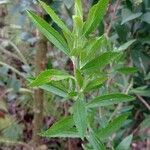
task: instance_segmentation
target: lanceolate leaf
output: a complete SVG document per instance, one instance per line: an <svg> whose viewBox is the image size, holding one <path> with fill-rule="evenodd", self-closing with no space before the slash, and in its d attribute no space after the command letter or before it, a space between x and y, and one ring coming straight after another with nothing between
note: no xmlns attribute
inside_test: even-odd
<svg viewBox="0 0 150 150"><path fill-rule="evenodd" d="M81 138L84 138L86 133L87 125L87 113L85 105L85 102L81 99L77 99L74 105L73 110L73 116L76 127Z"/></svg>
<svg viewBox="0 0 150 150"><path fill-rule="evenodd" d="M54 22L63 30L67 33L69 34L67 35L71 35L71 32L70 31L63 22L58 16L52 9L52 8L45 3L41 1L39 1L41 5L44 9L51 17Z"/></svg>
<svg viewBox="0 0 150 150"><path fill-rule="evenodd" d="M110 51L109 51L107 52L106 52L90 61L91 62L86 63L81 69L82 70L86 70L98 68L102 68L106 66L108 64L112 62L112 60L114 60L118 55L119 57L119 53Z"/></svg>
<svg viewBox="0 0 150 150"><path fill-rule="evenodd" d="M73 117L71 116L66 117L64 118L52 125L53 126L48 129L48 130L41 133L40 134L41 136L46 137L69 137L74 138L79 137L78 133L74 127L73 128L74 124Z"/></svg>
<svg viewBox="0 0 150 150"><path fill-rule="evenodd" d="M150 89L150 88L149 88L146 86L141 86L143 87L139 87L131 90L130 93L133 93L141 96L150 97L150 91L149 93Z"/></svg>
<svg viewBox="0 0 150 150"><path fill-rule="evenodd" d="M52 42L55 46L66 54L69 55L69 49L66 42L60 34L53 28L44 20L40 17L38 16L34 13L30 11L27 11L27 12L29 16L33 22L38 28L48 39L48 40Z"/></svg>
<svg viewBox="0 0 150 150"><path fill-rule="evenodd" d="M120 128L125 122L128 116L128 114L123 114L125 115L122 115L116 118L111 122L104 128L101 128L98 132L98 137L101 139L105 139L112 135L114 133L118 130L120 129Z"/></svg>
<svg viewBox="0 0 150 150"><path fill-rule="evenodd" d="M76 16L80 16L81 20L83 17L82 3L81 0L75 0L75 14Z"/></svg>
<svg viewBox="0 0 150 150"><path fill-rule="evenodd" d="M109 1L110 0L99 0L99 2L90 9L87 20L85 23L84 29L84 33L87 35L89 34L96 29L99 24L102 20L106 12Z"/></svg>
<svg viewBox="0 0 150 150"><path fill-rule="evenodd" d="M124 138L118 146L117 146L115 150L130 150L130 145L132 141L133 135L131 135L127 136L125 139Z"/></svg>
<svg viewBox="0 0 150 150"><path fill-rule="evenodd" d="M106 77L101 77L93 80L89 83L88 84L85 88L84 91L86 92L96 88L97 87L103 84L107 79Z"/></svg>
<svg viewBox="0 0 150 150"><path fill-rule="evenodd" d="M90 60L92 60L92 59L95 55L97 51L98 50L99 50L101 45L104 40L104 36L101 36L101 37L93 39L91 39L89 40L87 45L85 47L86 55L87 56L83 57L83 62L84 64Z"/></svg>
<svg viewBox="0 0 150 150"><path fill-rule="evenodd" d="M83 84L83 77L80 71L80 70L77 69L75 73L76 78L77 82L80 87L81 88Z"/></svg>
<svg viewBox="0 0 150 150"><path fill-rule="evenodd" d="M68 93L65 88L60 87L58 84L51 83L47 84L40 86L40 88L44 90L52 93L61 97L66 98L68 95Z"/></svg>
<svg viewBox="0 0 150 150"><path fill-rule="evenodd" d="M70 78L74 78L73 77L64 71L62 71L54 69L50 69L50 70L43 71L42 73L38 75L34 81L29 85L33 87L37 86L41 86L45 84L50 82L51 81L57 81L66 79Z"/></svg>
<svg viewBox="0 0 150 150"><path fill-rule="evenodd" d="M117 69L117 71L124 74L128 74L137 72L137 69L134 67L124 67L126 68L121 68Z"/></svg>
<svg viewBox="0 0 150 150"><path fill-rule="evenodd" d="M136 40L131 40L127 42L120 46L117 51L121 51L125 50L131 46Z"/></svg>
<svg viewBox="0 0 150 150"><path fill-rule="evenodd" d="M113 94L105 95L97 97L87 104L87 107L90 108L98 107L102 106L106 106L116 104L123 102L126 102L134 100L134 97L124 94L117 93L119 94Z"/></svg>
<svg viewBox="0 0 150 150"><path fill-rule="evenodd" d="M145 80L150 80L150 72L145 76Z"/></svg>
<svg viewBox="0 0 150 150"><path fill-rule="evenodd" d="M93 146L94 150L106 150L106 149L98 137L94 132L90 132L89 135L88 140L92 146Z"/></svg>
<svg viewBox="0 0 150 150"><path fill-rule="evenodd" d="M135 13L132 12L128 9L122 9L122 20L121 24L123 24L135 19L140 17L142 14L141 12Z"/></svg>

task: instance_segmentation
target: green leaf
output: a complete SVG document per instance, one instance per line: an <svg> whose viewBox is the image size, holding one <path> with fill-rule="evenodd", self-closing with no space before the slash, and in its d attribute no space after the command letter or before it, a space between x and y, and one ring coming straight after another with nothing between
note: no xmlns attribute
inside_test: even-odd
<svg viewBox="0 0 150 150"><path fill-rule="evenodd" d="M132 13L129 9L123 9L122 12L122 20L121 25L125 23L135 19L141 16L143 14L140 12L136 13Z"/></svg>
<svg viewBox="0 0 150 150"><path fill-rule="evenodd" d="M90 60L92 60L95 55L97 51L98 50L99 50L102 44L102 42L103 42L105 37L103 36L101 36L101 37L93 39L90 39L88 42L88 44L86 44L84 50L85 48L86 54L85 58L84 56L83 59L83 63L85 63L89 61Z"/></svg>
<svg viewBox="0 0 150 150"><path fill-rule="evenodd" d="M91 8L88 15L87 22L86 20L84 28L84 32L87 36L89 34L96 29L99 24L102 20L106 12L109 1L110 0L101 0Z"/></svg>
<svg viewBox="0 0 150 150"><path fill-rule="evenodd" d="M63 0L63 2L67 8L67 9L71 9L72 8L74 4L74 0Z"/></svg>
<svg viewBox="0 0 150 150"><path fill-rule="evenodd" d="M79 137L78 133L74 127L73 128L74 124L73 117L71 116L67 116L69 117L66 117L60 120L54 124L47 130L42 132L43 133L40 133L41 136L46 137L66 137L75 138Z"/></svg>
<svg viewBox="0 0 150 150"><path fill-rule="evenodd" d="M118 55L119 57L119 53L115 52L110 51L106 52L90 61L84 65L81 69L82 70L92 69L105 67L107 65L113 61L111 60L114 60Z"/></svg>
<svg viewBox="0 0 150 150"><path fill-rule="evenodd" d="M106 150L106 149L101 141L96 134L95 134L92 130L89 134L88 140L92 146L93 146L94 150Z"/></svg>
<svg viewBox="0 0 150 150"><path fill-rule="evenodd" d="M137 72L137 69L134 67L126 67L124 68L120 68L116 70L119 72L125 74L129 74Z"/></svg>
<svg viewBox="0 0 150 150"><path fill-rule="evenodd" d="M145 129L150 127L150 115L146 115L145 118L140 125L140 130L145 130Z"/></svg>
<svg viewBox="0 0 150 150"><path fill-rule="evenodd" d="M63 30L63 34L67 42L69 49L72 49L73 45L73 41L74 41L72 37L70 37L70 35L66 32Z"/></svg>
<svg viewBox="0 0 150 150"><path fill-rule="evenodd" d="M73 33L74 33L79 36L81 36L81 35L83 31L83 23L82 19L78 16L73 16L74 27L73 28ZM79 38L78 36L77 38ZM77 40L76 38L75 40Z"/></svg>
<svg viewBox="0 0 150 150"><path fill-rule="evenodd" d="M80 16L81 20L83 17L82 3L81 0L75 0L75 14L76 16Z"/></svg>
<svg viewBox="0 0 150 150"><path fill-rule="evenodd" d="M150 80L150 72L145 76L144 80Z"/></svg>
<svg viewBox="0 0 150 150"><path fill-rule="evenodd" d="M131 40L127 42L120 46L117 51L123 51L127 49L128 47L129 49L129 45L130 46L137 40Z"/></svg>
<svg viewBox="0 0 150 150"><path fill-rule="evenodd" d="M89 108L98 107L111 105L120 103L125 102L131 101L134 100L134 97L124 94L116 93L118 94L112 94L100 96L95 98L87 104L88 109Z"/></svg>
<svg viewBox="0 0 150 150"><path fill-rule="evenodd" d="M60 34L45 21L45 20L38 16L34 13L30 11L27 11L28 15L31 19L33 22L38 28L48 39L50 41L59 49L66 54L69 55L69 51L70 51L68 47L66 42Z"/></svg>
<svg viewBox="0 0 150 150"><path fill-rule="evenodd" d="M124 138L118 146L117 146L115 150L130 150L130 146L132 141L133 135L131 135L127 136L125 139Z"/></svg>
<svg viewBox="0 0 150 150"><path fill-rule="evenodd" d="M41 5L44 9L51 17L54 22L63 30L67 33L71 35L71 33L69 29L68 29L64 23L53 10L52 8L45 3L41 1L39 1Z"/></svg>
<svg viewBox="0 0 150 150"><path fill-rule="evenodd" d="M84 91L87 92L94 89L99 86L103 84L107 79L106 77L101 77L93 80L89 83L88 84L85 88Z"/></svg>
<svg viewBox="0 0 150 150"><path fill-rule="evenodd" d="M66 79L70 78L74 78L73 77L64 71L54 69L50 69L45 71L44 71L37 76L35 80L31 83L30 84L31 87L40 86L41 86L52 81L57 81Z"/></svg>
<svg viewBox="0 0 150 150"><path fill-rule="evenodd" d="M141 18L141 20L149 24L150 24L150 12L147 12L143 14Z"/></svg>
<svg viewBox="0 0 150 150"><path fill-rule="evenodd" d="M150 97L150 88L148 88L145 86L143 87L139 87L131 90L130 93L139 94L137 95L143 96Z"/></svg>
<svg viewBox="0 0 150 150"><path fill-rule="evenodd" d="M65 88L60 87L58 84L50 83L48 84L46 84L39 87L44 90L52 93L61 97L66 98L68 95L67 91L65 91Z"/></svg>
<svg viewBox="0 0 150 150"><path fill-rule="evenodd" d="M76 69L75 75L77 82L80 87L81 88L83 84L83 77L80 71L81 70Z"/></svg>
<svg viewBox="0 0 150 150"><path fill-rule="evenodd" d="M75 124L79 134L82 139L85 137L87 126L87 113L85 105L85 102L81 99L77 99L73 107L73 116Z"/></svg>
<svg viewBox="0 0 150 150"><path fill-rule="evenodd" d="M123 114L125 115L122 115L116 118L105 127L100 129L98 132L98 137L102 140L107 138L108 140L108 136L109 137L118 130L120 129L125 122L128 116L128 114Z"/></svg>

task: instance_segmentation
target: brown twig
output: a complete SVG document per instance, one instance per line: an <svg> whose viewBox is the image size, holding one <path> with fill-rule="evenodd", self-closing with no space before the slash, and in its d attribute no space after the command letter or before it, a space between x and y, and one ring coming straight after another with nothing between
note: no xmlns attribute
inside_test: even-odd
<svg viewBox="0 0 150 150"><path fill-rule="evenodd" d="M146 106L149 111L150 111L150 105L143 99L144 98L138 95L136 95L141 102Z"/></svg>
<svg viewBox="0 0 150 150"><path fill-rule="evenodd" d="M108 38L112 25L112 23L115 19L115 15L120 2L120 0L117 0L113 10L112 17L112 18L109 25L108 26L106 30L105 34Z"/></svg>

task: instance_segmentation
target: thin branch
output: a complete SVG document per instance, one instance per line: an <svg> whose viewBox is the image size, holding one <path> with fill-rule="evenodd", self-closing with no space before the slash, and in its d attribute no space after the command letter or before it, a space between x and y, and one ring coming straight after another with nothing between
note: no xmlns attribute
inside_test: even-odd
<svg viewBox="0 0 150 150"><path fill-rule="evenodd" d="M30 90L25 88L20 88L18 92L22 93L26 93L33 94L33 91ZM11 88L7 90L6 93L13 91L13 88Z"/></svg>
<svg viewBox="0 0 150 150"><path fill-rule="evenodd" d="M10 69L15 73L19 75L19 76L24 78L25 79L26 79L25 75L15 68L11 66L10 65L0 61L0 65L4 66Z"/></svg>
<svg viewBox="0 0 150 150"><path fill-rule="evenodd" d="M1 51L9 56L19 60L21 60L18 56L10 52L1 46L0 45L0 49Z"/></svg>
<svg viewBox="0 0 150 150"><path fill-rule="evenodd" d="M137 95L136 95L141 102L146 106L149 111L150 111L150 106L141 96Z"/></svg>
<svg viewBox="0 0 150 150"><path fill-rule="evenodd" d="M3 138L5 139L0 138L0 143L3 143L11 145L21 145L25 147L29 150L33 150L33 148L30 148L32 147L28 145L28 144L21 141L14 141L7 139Z"/></svg>
<svg viewBox="0 0 150 150"><path fill-rule="evenodd" d="M29 66L26 59L18 48L13 42L9 41L8 41L13 47L15 51L16 49L16 51L24 63L25 64Z"/></svg>
<svg viewBox="0 0 150 150"><path fill-rule="evenodd" d="M0 41L5 41L9 42L9 43L14 49L18 54L20 58L19 60L21 60L25 65L29 66L29 64L28 64L26 59L21 52L17 46L12 42L6 39L1 39L0 37Z"/></svg>
<svg viewBox="0 0 150 150"><path fill-rule="evenodd" d="M106 28L106 33L105 33L108 38L108 36L109 35L112 25L112 23L115 19L115 15L120 2L120 0L117 0L113 10L112 18L109 25L108 26L107 30Z"/></svg>

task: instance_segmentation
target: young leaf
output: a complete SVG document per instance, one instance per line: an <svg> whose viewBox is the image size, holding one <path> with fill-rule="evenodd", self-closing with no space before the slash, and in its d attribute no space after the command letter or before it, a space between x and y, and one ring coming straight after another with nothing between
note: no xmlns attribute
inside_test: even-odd
<svg viewBox="0 0 150 150"><path fill-rule="evenodd" d="M41 136L46 137L69 137L74 138L79 137L78 133L74 127L73 128L74 124L73 117L71 116L67 116L69 117L66 117L60 120L54 124L46 131L44 131L41 133L40 134Z"/></svg>
<svg viewBox="0 0 150 150"><path fill-rule="evenodd" d="M87 104L87 107L90 108L105 106L116 104L123 102L126 102L134 100L134 97L124 94L123 94L117 93L119 94L113 94L105 95L97 97L91 101Z"/></svg>
<svg viewBox="0 0 150 150"><path fill-rule="evenodd" d="M95 55L97 51L98 50L99 50L101 45L104 40L104 36L101 36L101 37L93 39L91 39L88 41L88 45L87 43L84 49L86 50L86 55L87 56L83 57L83 62L84 64L90 60L92 60L92 59Z"/></svg>
<svg viewBox="0 0 150 150"><path fill-rule="evenodd" d="M67 35L71 35L71 32L70 31L63 22L53 10L52 8L45 3L41 1L39 1L41 5L44 9L51 17L54 22L63 30L67 33L69 34Z"/></svg>
<svg viewBox="0 0 150 150"><path fill-rule="evenodd" d="M76 69L75 75L77 82L80 87L81 88L83 84L83 77L80 71L81 70Z"/></svg>
<svg viewBox="0 0 150 150"><path fill-rule="evenodd" d="M69 55L69 49L66 42L60 34L53 28L44 20L43 19L32 12L31 11L27 11L27 12L29 16L33 22L38 28L48 39L50 41L59 49L66 54Z"/></svg>
<svg viewBox="0 0 150 150"><path fill-rule="evenodd" d="M101 128L98 132L98 137L102 140L107 138L117 131L117 130L121 129L120 128L125 122L128 116L128 114L123 114L125 115L122 115L116 118L111 122L104 128Z"/></svg>
<svg viewBox="0 0 150 150"><path fill-rule="evenodd" d="M86 133L87 125L87 113L85 105L85 102L81 99L77 99L73 107L73 116L76 127L81 138L84 138Z"/></svg>
<svg viewBox="0 0 150 150"><path fill-rule="evenodd" d="M83 17L82 3L81 0L75 0L75 14L76 16L80 16L81 20Z"/></svg>
<svg viewBox="0 0 150 150"><path fill-rule="evenodd" d="M112 60L114 60L117 56L121 55L120 54L116 52L115 52L110 51L106 52L90 61L84 65L81 69L82 70L92 69L105 67L106 65L112 62Z"/></svg>
<svg viewBox="0 0 150 150"><path fill-rule="evenodd" d="M73 30L74 33L79 36L82 34L83 30L83 23L82 19L78 16L73 16L74 27ZM78 38L78 37L77 36L77 38Z"/></svg>
<svg viewBox="0 0 150 150"><path fill-rule="evenodd" d="M89 134L88 140L92 146L93 146L94 150L106 150L106 149L96 134L95 134L92 130Z"/></svg>
<svg viewBox="0 0 150 150"><path fill-rule="evenodd" d="M127 136L125 139L124 138L118 146L117 146L115 150L130 150L130 145L132 141L133 135L131 135Z"/></svg>
<svg viewBox="0 0 150 150"><path fill-rule="evenodd" d="M118 72L125 74L129 74L137 72L137 69L134 67L127 67L123 68L117 69Z"/></svg>
<svg viewBox="0 0 150 150"><path fill-rule="evenodd" d="M120 46L117 51L121 51L125 50L135 42L137 40L131 40L127 42Z"/></svg>
<svg viewBox="0 0 150 150"><path fill-rule="evenodd" d="M73 77L64 71L54 69L50 69L50 70L43 71L42 73L37 76L35 80L31 83L30 82L30 86L34 87L37 86L42 86L42 85L50 82L51 81L57 81L66 79L70 78L74 78Z"/></svg>
<svg viewBox="0 0 150 150"><path fill-rule="evenodd" d="M92 7L89 12L87 20L85 23L84 30L85 35L88 35L89 34L96 29L99 24L102 20L106 12L109 1L110 0L99 0L99 2Z"/></svg>

